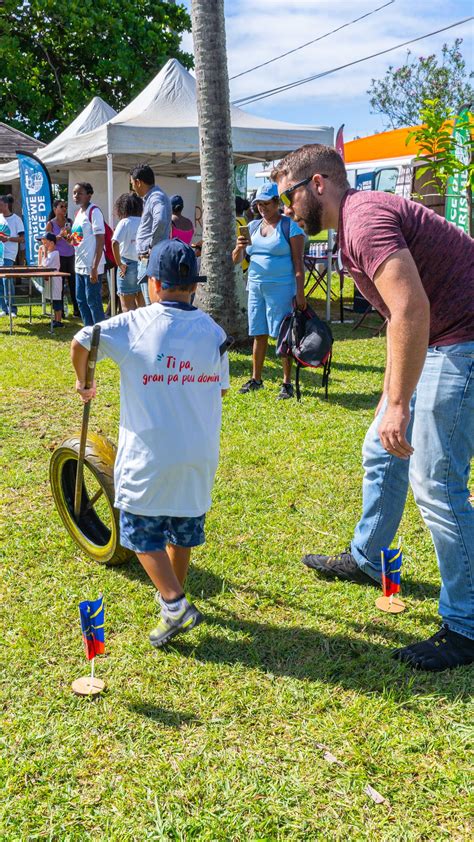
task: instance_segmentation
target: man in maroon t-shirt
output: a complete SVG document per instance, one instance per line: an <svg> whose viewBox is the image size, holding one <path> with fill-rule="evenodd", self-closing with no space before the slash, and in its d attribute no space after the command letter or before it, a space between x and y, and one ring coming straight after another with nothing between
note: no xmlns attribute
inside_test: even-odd
<svg viewBox="0 0 474 842"><path fill-rule="evenodd" d="M393 542L400 523L410 482L416 501L433 539L442 581L439 609L444 625L431 639L396 650L395 657L419 669L441 670L474 662L474 511L470 503L467 484L474 447L474 241L450 223L420 205L395 195L350 190L342 159L333 148L312 144L287 155L273 172L283 203L292 208L294 218L312 235L326 228L337 228L341 262L369 302L388 318L387 359L383 393L363 445L363 512L349 548L335 556L315 554L305 556L303 562L324 575L362 583L380 582L380 550Z"/></svg>

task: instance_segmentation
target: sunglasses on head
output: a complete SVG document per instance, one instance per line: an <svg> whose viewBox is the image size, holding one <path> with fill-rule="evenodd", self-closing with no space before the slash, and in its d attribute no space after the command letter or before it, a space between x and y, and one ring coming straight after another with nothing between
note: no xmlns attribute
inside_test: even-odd
<svg viewBox="0 0 474 842"><path fill-rule="evenodd" d="M292 204L292 195L294 191L303 186L305 186L312 180L313 176L310 176L298 182L294 185L292 187L288 188L280 194L280 200L286 207L290 208ZM330 176L320 173L321 177L327 178Z"/></svg>

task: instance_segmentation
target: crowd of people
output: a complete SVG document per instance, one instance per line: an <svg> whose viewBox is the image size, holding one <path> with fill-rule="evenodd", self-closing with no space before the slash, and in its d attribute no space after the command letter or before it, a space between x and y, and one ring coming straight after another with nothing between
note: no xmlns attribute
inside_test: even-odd
<svg viewBox="0 0 474 842"><path fill-rule="evenodd" d="M333 556L317 553L306 555L302 562L325 577L378 586L381 578L380 550L394 541L403 512L409 483L431 536L441 575L440 630L426 640L397 649L393 656L419 670L438 671L474 662L474 514L467 485L474 446L474 240L422 205L395 195L351 190L342 159L334 149L316 144L295 151L282 160L256 198L259 219L240 226L233 257L236 262L248 257L249 327L254 338L253 377L240 391L253 393L262 387L261 372L269 335L275 335L275 325L295 295L297 307L304 308L303 235L337 228L340 259L369 302L388 318L387 361L383 391L363 447L364 472L362 513L349 548ZM134 551L157 589L161 620L149 637L157 648L193 628L203 617L183 592L192 547L205 542L204 528L218 457L222 397L229 385L227 345L223 330L191 303L200 278L195 254L185 242L167 239L153 242L151 200L146 236L139 254L151 304L134 315L125 313L104 323L100 353L116 361L121 371L121 423L115 473L115 505L120 511L120 543ZM76 389L84 402L95 396L96 387L84 388L91 329L86 327L73 339L72 358L77 377ZM289 398L290 370L286 365L282 387ZM279 200L289 211L289 217L280 215ZM164 200L157 196L156 205L164 208Z"/></svg>
<svg viewBox="0 0 474 842"><path fill-rule="evenodd" d="M303 253L306 237L330 228L337 230L340 261L366 299L388 320L386 369L383 391L363 446L362 514L348 548L333 556L317 553L305 555L302 563L326 577L377 586L381 578L380 550L393 542L404 510L409 484L432 538L442 580L439 609L444 625L430 639L398 649L394 656L419 669L440 670L474 662L474 511L469 500L468 479L474 448L474 240L422 205L391 194L350 189L343 161L334 149L316 144L291 152L273 171L272 180L260 188L253 203L236 201L236 243L232 256L235 265L245 266L247 277L249 334L253 339L252 376L239 390L243 395L263 389L262 373L269 337L276 337L282 320L292 307L305 309ZM102 322L100 356L110 356L121 368L121 424L115 472L116 505L121 511L121 544L135 551L158 591L160 622L149 638L158 647L202 620L199 611L187 601L183 589L192 547L204 542L204 524L218 458L221 399L229 384L226 336L221 328L192 304L198 282L204 282L192 243L195 230L179 194L170 198L156 183L151 167L138 164L131 172L131 192L120 195L114 207L118 223L111 232L87 182L76 183L72 194L79 211L69 220L66 202L56 199L38 254L42 266L67 272L74 311L86 326L73 339L72 352L79 394L85 402L95 395L95 387L85 390L85 369L93 324ZM9 196L0 196L0 263L12 265L24 236L22 221L13 211ZM102 292L108 262L117 266L117 287L122 314L105 322ZM62 281L52 284L54 327L61 327L64 310ZM284 358L279 400L293 397L290 360ZM0 282L0 310L7 315L12 299L11 281Z"/></svg>
<svg viewBox="0 0 474 842"><path fill-rule="evenodd" d="M45 229L36 239L39 241L38 264L46 269L55 269L67 276L67 281L59 277L52 278L50 292L54 317L53 328L62 328L65 309L65 294L68 289L73 311L73 317L81 319L85 325L92 325L105 319L110 313L110 271L116 272L116 287L121 311L125 312L150 304L145 271L150 250L156 243L169 238L176 238L189 244L193 241L194 227L192 221L183 215L184 201L180 195L169 197L155 182L154 172L148 165L140 164L133 168L130 174L131 192L120 195L115 203L114 212L117 222L113 232L107 224L102 211L93 201L94 187L88 182L77 182L73 188L73 202L78 207L73 219L68 217L68 206L65 200L56 198ZM24 244L24 227L21 218L12 212L12 196L0 196L0 266L12 266L17 258L19 243ZM9 315L11 302L12 316L16 315L14 278L0 278L0 315ZM104 311L104 296L109 298L109 309Z"/></svg>

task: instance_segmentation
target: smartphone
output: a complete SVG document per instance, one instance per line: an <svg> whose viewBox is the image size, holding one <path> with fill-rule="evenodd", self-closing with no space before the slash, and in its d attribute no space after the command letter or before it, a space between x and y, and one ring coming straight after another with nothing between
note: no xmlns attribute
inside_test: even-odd
<svg viewBox="0 0 474 842"><path fill-rule="evenodd" d="M247 225L239 225L238 227L238 231L239 237L243 237L249 242L251 242L251 240L249 228Z"/></svg>

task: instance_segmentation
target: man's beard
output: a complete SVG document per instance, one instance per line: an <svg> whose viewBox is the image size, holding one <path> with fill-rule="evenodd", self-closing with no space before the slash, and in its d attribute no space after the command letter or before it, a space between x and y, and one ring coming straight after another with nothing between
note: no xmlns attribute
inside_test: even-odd
<svg viewBox="0 0 474 842"><path fill-rule="evenodd" d="M315 196L308 192L302 216L300 218L303 224L305 232L309 235L315 235L320 233L323 229L322 219L323 209L323 203Z"/></svg>

